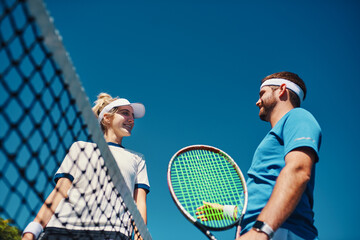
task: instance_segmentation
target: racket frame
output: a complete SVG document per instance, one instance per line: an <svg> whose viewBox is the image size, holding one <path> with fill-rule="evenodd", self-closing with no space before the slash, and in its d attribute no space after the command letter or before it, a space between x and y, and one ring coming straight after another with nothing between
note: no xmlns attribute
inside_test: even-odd
<svg viewBox="0 0 360 240"><path fill-rule="evenodd" d="M245 179L240 169L234 160L225 152L215 147L206 145L191 145L183 148L176 152L172 157L168 165L167 178L169 190L172 198L181 213L210 239L215 239L215 237L211 234L209 230L214 231L219 231L226 230L239 225L246 211L247 206L248 196L247 188ZM234 223L229 225L225 227L220 227L216 228L209 226L204 225L190 214L182 205L178 199L173 189L171 178L171 167L175 159L182 154L186 152L192 150L205 150L213 152L224 156L234 168L239 176L243 186L244 196L244 204L239 217Z"/></svg>

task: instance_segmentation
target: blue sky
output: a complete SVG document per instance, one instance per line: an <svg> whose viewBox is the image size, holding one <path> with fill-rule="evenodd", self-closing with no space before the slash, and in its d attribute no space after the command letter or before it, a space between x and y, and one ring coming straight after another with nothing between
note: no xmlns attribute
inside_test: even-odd
<svg viewBox="0 0 360 240"><path fill-rule="evenodd" d="M249 168L254 150L270 128L270 124L260 121L256 105L260 79L272 73L282 71L291 71L300 75L307 84L308 94L303 106L314 114L323 129L323 140L316 172L315 203L315 222L321 239L337 240L348 239L359 239L358 222L360 196L358 172L360 159L357 153L360 110L358 103L360 84L360 2L348 0L335 1L172 1L66 1L44 0L62 37L90 100L95 101L97 93L104 92L146 104L146 117L137 121L132 137L124 140L124 146L145 154L152 191L148 196L148 227L154 239L206 239L203 235L184 218L173 202L168 191L166 175L169 160L176 151L185 146L195 144L206 144L220 148L233 157L245 174ZM223 232L214 232L218 239L233 239L234 229Z"/></svg>

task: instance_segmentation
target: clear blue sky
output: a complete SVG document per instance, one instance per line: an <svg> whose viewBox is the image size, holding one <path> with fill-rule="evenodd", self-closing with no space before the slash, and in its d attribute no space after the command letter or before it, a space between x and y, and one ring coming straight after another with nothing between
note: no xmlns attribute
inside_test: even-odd
<svg viewBox="0 0 360 240"><path fill-rule="evenodd" d="M285 70L297 73L307 82L308 94L303 106L317 118L323 130L323 140L316 175L315 202L315 221L321 239L332 240L360 239L358 225L360 194L359 181L360 158L357 152L360 131L359 122L360 114L359 99L360 79L360 2L348 0L330 1L124 1L83 1L77 0L69 1L45 0L49 10L62 37L90 100L94 101L99 91L145 103L147 112L145 118L138 120L132 136L124 141L124 146L145 154L152 191L148 196L148 227L154 239L206 239L203 235L184 218L173 202L168 191L166 175L169 160L177 150L188 145L197 144L212 145L222 149L233 157L245 174L249 168L253 154L258 144L270 128L270 124L260 121L256 105L260 80L268 74ZM220 239L233 239L234 230L214 234Z"/></svg>

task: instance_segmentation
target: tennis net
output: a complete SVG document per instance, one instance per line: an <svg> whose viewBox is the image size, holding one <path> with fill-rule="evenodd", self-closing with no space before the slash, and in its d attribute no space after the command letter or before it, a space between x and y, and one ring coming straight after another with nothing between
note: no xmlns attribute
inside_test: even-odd
<svg viewBox="0 0 360 240"><path fill-rule="evenodd" d="M87 191L93 192L96 184L112 186L110 194L93 196L89 200L80 193L79 200L69 212L76 215L81 222L64 222L63 217L57 219L65 229L69 226L90 226L105 233L100 222L110 225L110 231L119 231L128 236L140 236L144 239L152 238L134 202L131 194L110 151L91 109L90 103L69 56L64 47L60 37L42 0L0 0L0 165L0 218L11 219L13 225L23 230L28 223L32 221L50 193L54 190L55 183L53 177L71 147L79 150L78 155L72 157L74 168L81 171L94 170L93 175L84 174L84 179L88 181ZM76 160L81 155L88 159L88 163L80 165ZM111 211L116 211L117 219L107 216ZM81 143L92 143L87 147ZM105 174L105 180L100 177ZM99 238L106 238L105 234Z"/></svg>

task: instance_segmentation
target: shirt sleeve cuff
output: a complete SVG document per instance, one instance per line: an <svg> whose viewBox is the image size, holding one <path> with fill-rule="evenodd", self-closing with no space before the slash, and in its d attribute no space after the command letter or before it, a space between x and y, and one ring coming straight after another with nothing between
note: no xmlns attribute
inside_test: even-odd
<svg viewBox="0 0 360 240"><path fill-rule="evenodd" d="M54 182L57 183L57 181L61 178L68 178L72 183L74 179L74 178L71 174L65 173L58 173L56 174L55 174L54 178Z"/></svg>
<svg viewBox="0 0 360 240"><path fill-rule="evenodd" d="M147 194L150 192L150 186L149 186L145 184L135 184L135 190L137 188L141 188L145 190Z"/></svg>

